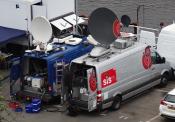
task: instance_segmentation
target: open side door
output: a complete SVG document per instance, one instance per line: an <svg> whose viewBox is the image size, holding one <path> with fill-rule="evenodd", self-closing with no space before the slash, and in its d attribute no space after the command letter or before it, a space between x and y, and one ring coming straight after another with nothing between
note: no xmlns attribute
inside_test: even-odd
<svg viewBox="0 0 175 122"><path fill-rule="evenodd" d="M21 58L20 57L12 59L12 66L10 72L10 95L16 95L17 92L21 90L21 77L20 79L21 73Z"/></svg>
<svg viewBox="0 0 175 122"><path fill-rule="evenodd" d="M97 108L97 79L96 74L94 68L91 68L87 70L87 75L88 89L89 94L88 99L88 110L91 111L92 111Z"/></svg>

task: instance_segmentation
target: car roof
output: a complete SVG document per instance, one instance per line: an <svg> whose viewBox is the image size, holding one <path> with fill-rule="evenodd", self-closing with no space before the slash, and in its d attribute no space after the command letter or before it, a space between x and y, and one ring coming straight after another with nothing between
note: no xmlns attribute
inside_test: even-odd
<svg viewBox="0 0 175 122"><path fill-rule="evenodd" d="M168 94L173 95L175 95L175 88L169 92L168 93Z"/></svg>

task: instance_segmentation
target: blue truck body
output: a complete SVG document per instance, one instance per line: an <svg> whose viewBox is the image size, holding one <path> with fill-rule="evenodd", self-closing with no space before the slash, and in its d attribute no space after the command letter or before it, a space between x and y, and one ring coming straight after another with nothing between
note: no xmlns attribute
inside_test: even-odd
<svg viewBox="0 0 175 122"><path fill-rule="evenodd" d="M94 46L88 43L87 42L86 36L85 38L82 38L82 42L80 44L76 45L59 44L55 44L55 46L61 47L59 48L64 50L56 50L52 52L47 53L41 52L33 52L25 53L22 58L17 58L13 59L10 76L10 83L11 81L10 88L11 94L12 96L21 94L25 93L24 87L24 83L23 83L25 78L24 78L26 74L24 73L25 71L23 70L25 70L31 67L29 63L29 61L25 62L26 59L31 59L34 61L40 61L44 62L45 66L44 64L43 70L45 68L47 71L46 78L47 76L47 86L50 86L51 88L51 89L48 93L47 89L44 94L47 94L50 97L54 96L55 93L54 88L53 88L57 81L56 70L56 63L63 62L69 65L69 64L72 60L90 52ZM36 92L30 91L29 90L27 91L31 93L24 96L39 97L41 97L43 94L41 91L39 94L35 91ZM33 75L31 72L30 75Z"/></svg>

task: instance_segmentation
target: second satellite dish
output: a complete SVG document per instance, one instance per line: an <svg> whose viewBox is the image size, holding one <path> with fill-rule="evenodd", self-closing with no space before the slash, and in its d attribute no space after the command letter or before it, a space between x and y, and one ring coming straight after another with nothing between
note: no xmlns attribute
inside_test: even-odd
<svg viewBox="0 0 175 122"><path fill-rule="evenodd" d="M131 24L131 20L129 16L128 15L124 15L121 17L121 21L124 26L127 27Z"/></svg>
<svg viewBox="0 0 175 122"><path fill-rule="evenodd" d="M89 19L88 26L89 30L93 38L101 44L105 46L109 46L110 44L116 40L116 39L120 34L120 22L118 20L117 15L116 17L115 13L110 10L106 8L99 8L92 12L92 14L91 14Z"/></svg>
<svg viewBox="0 0 175 122"><path fill-rule="evenodd" d="M37 18L33 19L31 26L31 34L32 34L35 41L39 43L46 44L49 42L52 37L52 33L53 33L51 24L50 23L45 17L35 17Z"/></svg>

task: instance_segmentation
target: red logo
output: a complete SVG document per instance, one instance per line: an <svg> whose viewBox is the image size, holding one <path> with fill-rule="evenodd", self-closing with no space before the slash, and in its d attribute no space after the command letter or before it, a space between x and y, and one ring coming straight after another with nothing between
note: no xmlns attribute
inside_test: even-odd
<svg viewBox="0 0 175 122"><path fill-rule="evenodd" d="M142 58L143 67L146 69L149 69L152 65L151 52L150 47L146 47L145 50L145 51Z"/></svg>
<svg viewBox="0 0 175 122"><path fill-rule="evenodd" d="M95 71L93 69L89 69L88 76L89 74L89 79L90 89L94 92L95 91L97 87L96 82L96 78Z"/></svg>
<svg viewBox="0 0 175 122"><path fill-rule="evenodd" d="M120 35L120 23L118 19L116 19L113 24L113 33L117 39Z"/></svg>
<svg viewBox="0 0 175 122"><path fill-rule="evenodd" d="M107 71L102 73L101 76L101 80L102 88L104 88L113 84L117 82L117 78L116 71L115 69L111 69Z"/></svg>

